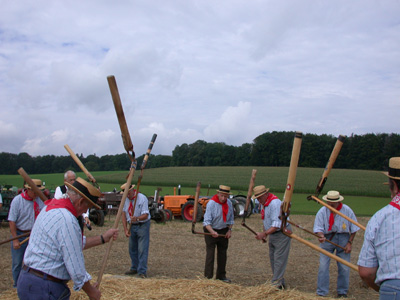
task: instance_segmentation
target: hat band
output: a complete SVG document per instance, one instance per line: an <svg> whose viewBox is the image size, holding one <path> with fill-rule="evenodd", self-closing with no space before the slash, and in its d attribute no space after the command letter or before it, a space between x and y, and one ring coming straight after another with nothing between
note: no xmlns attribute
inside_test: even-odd
<svg viewBox="0 0 400 300"><path fill-rule="evenodd" d="M337 200L341 198L339 197L334 197L336 198L330 197L328 195L327 199L330 200Z"/></svg>
<svg viewBox="0 0 400 300"><path fill-rule="evenodd" d="M261 192L257 194L255 194L255 198L256 198L266 193L265 189L264 191Z"/></svg>
<svg viewBox="0 0 400 300"><path fill-rule="evenodd" d="M400 169L390 168L389 166L388 174L389 176L396 177L400 177Z"/></svg>
<svg viewBox="0 0 400 300"><path fill-rule="evenodd" d="M230 193L230 190L223 189L219 189L219 192Z"/></svg>
<svg viewBox="0 0 400 300"><path fill-rule="evenodd" d="M95 203L97 202L98 198L90 194L89 190L83 185L77 181L75 181L73 185L74 186L88 198Z"/></svg>

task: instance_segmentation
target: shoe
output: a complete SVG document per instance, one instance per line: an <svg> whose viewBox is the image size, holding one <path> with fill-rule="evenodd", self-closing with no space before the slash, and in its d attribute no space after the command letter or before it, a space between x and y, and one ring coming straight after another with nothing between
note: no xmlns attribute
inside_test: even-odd
<svg viewBox="0 0 400 300"><path fill-rule="evenodd" d="M231 283L231 280L225 277L226 278L217 278L217 280L220 280L226 283Z"/></svg>
<svg viewBox="0 0 400 300"><path fill-rule="evenodd" d="M144 279L148 277L147 276L146 274L138 274L137 277L140 278Z"/></svg>
<svg viewBox="0 0 400 300"><path fill-rule="evenodd" d="M133 275L137 274L137 271L135 270L130 270L126 272L125 271L125 275Z"/></svg>
<svg viewBox="0 0 400 300"><path fill-rule="evenodd" d="M284 284L280 284L282 285L278 285L277 288L280 290L284 290L286 288Z"/></svg>
<svg viewBox="0 0 400 300"><path fill-rule="evenodd" d="M337 298L347 298L347 294L339 294L338 293Z"/></svg>

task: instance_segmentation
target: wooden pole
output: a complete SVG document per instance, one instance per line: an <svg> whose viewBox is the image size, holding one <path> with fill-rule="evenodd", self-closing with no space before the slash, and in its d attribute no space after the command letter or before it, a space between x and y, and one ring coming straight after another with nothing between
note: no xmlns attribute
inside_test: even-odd
<svg viewBox="0 0 400 300"><path fill-rule="evenodd" d="M102 264L97 280L98 285L99 287L102 279L102 278L110 252L112 245L113 239L110 239L110 240L107 246L106 252L104 256ZM123 210L124 205L126 200L129 189L127 187L124 191L119 207L114 224L112 228L117 229L120 221ZM132 163L126 184L129 187L131 184L132 180L136 167L136 162Z"/></svg>
<svg viewBox="0 0 400 300"><path fill-rule="evenodd" d="M283 233L292 238L295 239L300 242L323 254L341 263L358 272L358 266L355 265L331 253L317 246L310 242L305 240L294 234L293 233L283 232Z"/></svg>
<svg viewBox="0 0 400 300"><path fill-rule="evenodd" d="M11 238L5 240L0 242L0 245L2 245L9 242L14 240L17 239L24 237L29 236L31 232L30 231L25 233L24 233L15 237Z"/></svg>
<svg viewBox="0 0 400 300"><path fill-rule="evenodd" d="M86 168L84 165L77 156L67 144L63 146L64 147L70 155L75 162L85 174L87 177L89 181L90 181L99 188L99 187L94 177Z"/></svg>
<svg viewBox="0 0 400 300"><path fill-rule="evenodd" d="M43 193L36 185L25 171L22 167L18 169L18 173L23 177L25 181L31 188L35 193L36 195L40 197L40 199L44 202L48 200L48 199Z"/></svg>
<svg viewBox="0 0 400 300"><path fill-rule="evenodd" d="M327 180L329 174L336 160L343 145L343 144L345 137L341 135L339 135L326 166L319 182L316 189L316 196L318 197L324 186Z"/></svg>

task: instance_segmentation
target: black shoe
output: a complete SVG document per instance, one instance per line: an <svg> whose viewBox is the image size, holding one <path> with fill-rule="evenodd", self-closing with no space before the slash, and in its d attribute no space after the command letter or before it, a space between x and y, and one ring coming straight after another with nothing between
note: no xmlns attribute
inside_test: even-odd
<svg viewBox="0 0 400 300"><path fill-rule="evenodd" d="M126 272L125 271L125 275L133 275L137 274L137 271L135 270L130 270Z"/></svg>
<svg viewBox="0 0 400 300"><path fill-rule="evenodd" d="M144 279L148 277L147 276L146 274L138 274L137 277L140 278Z"/></svg>
<svg viewBox="0 0 400 300"><path fill-rule="evenodd" d="M284 284L280 284L282 285L278 285L277 288L280 290L284 290L286 288Z"/></svg>
<svg viewBox="0 0 400 300"><path fill-rule="evenodd" d="M347 298L347 294L339 294L338 293L337 298Z"/></svg>
<svg viewBox="0 0 400 300"><path fill-rule="evenodd" d="M226 283L231 283L231 280L225 277L226 278L217 278L217 280L220 280Z"/></svg>

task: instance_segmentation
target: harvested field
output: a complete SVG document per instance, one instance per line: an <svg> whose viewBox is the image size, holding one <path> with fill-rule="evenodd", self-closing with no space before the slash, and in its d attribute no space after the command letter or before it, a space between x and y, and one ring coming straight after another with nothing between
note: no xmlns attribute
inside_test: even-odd
<svg viewBox="0 0 400 300"><path fill-rule="evenodd" d="M148 276L147 280L124 276L124 272L129 269L128 241L120 229L120 236L113 244L101 285L103 299L268 299L321 299L315 296L317 274L318 270L319 253L293 239L285 278L288 290L277 291L268 285L271 277L267 245L256 240L250 231L240 225L242 219L236 219L233 233L228 250L227 276L233 281L230 285L214 280L203 279L205 248L203 235L192 235L190 224L177 219L165 224L158 224L152 221ZM2 271L0 277L0 299L18 299L12 286L10 245L1 245L2 258L0 265ZM371 299L379 299L378 293L364 287L357 273L351 269L349 298L362 300ZM86 266L89 273L96 279L107 247L100 246L85 251ZM292 215L290 220L312 231L314 216ZM356 264L363 239L363 232L359 231L354 241L351 263ZM331 262L330 297L336 297L336 280L337 272L336 261ZM106 216L105 227L93 227L92 231L86 231L87 236L98 235L114 224L114 217ZM253 215L246 220L246 224L257 231L262 225L259 215ZM294 233L318 245L316 238L300 229L294 228ZM0 227L0 241L9 238L9 230L6 224ZM88 299L83 292L74 293L70 299ZM366 225L369 218L358 218L361 224ZM201 229L201 223L197 223L196 229Z"/></svg>

